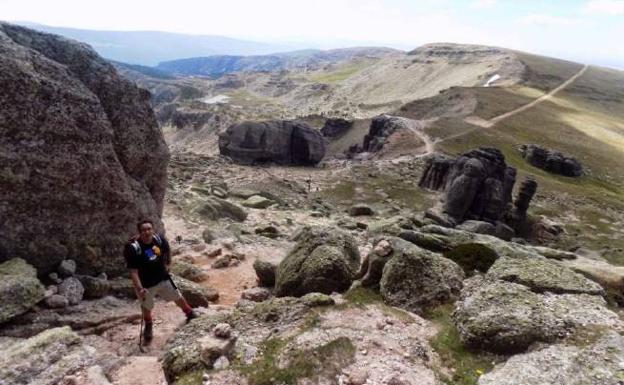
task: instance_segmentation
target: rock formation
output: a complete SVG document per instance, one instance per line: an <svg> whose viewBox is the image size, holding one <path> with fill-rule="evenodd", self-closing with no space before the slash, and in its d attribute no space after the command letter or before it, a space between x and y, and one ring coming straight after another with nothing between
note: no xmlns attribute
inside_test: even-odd
<svg viewBox="0 0 624 385"><path fill-rule="evenodd" d="M449 225L457 225L469 221L464 227L478 229L491 229L491 231L476 231L495 235L508 240L513 236L513 231L523 224L529 204L537 188L537 183L530 178L523 182L519 195L512 205L512 192L516 177L516 170L505 163L504 155L499 149L482 147L465 153L455 160L439 155L430 158L419 182L420 187L444 191L444 196L439 206L438 213L431 211L427 215Z"/></svg>
<svg viewBox="0 0 624 385"><path fill-rule="evenodd" d="M577 159L565 155L557 151L541 147L534 144L527 144L519 147L523 157L532 165L552 173L572 177L577 177L583 175L583 169L581 164Z"/></svg>
<svg viewBox="0 0 624 385"><path fill-rule="evenodd" d="M377 152L381 150L386 142L388 137L396 131L400 129L407 129L406 123L404 118L383 114L373 118L371 122L368 134L366 134L361 145L357 144L350 147L347 153L352 155L356 153L367 152Z"/></svg>
<svg viewBox="0 0 624 385"><path fill-rule="evenodd" d="M324 137L332 138L336 138L342 135L347 131L353 126L353 121L346 120L341 118L331 118L326 120L324 125L321 129L321 132Z"/></svg>
<svg viewBox="0 0 624 385"><path fill-rule="evenodd" d="M302 230L294 239L297 243L279 265L276 272L275 296L299 296L313 292L319 292L328 294L345 291L350 287L359 266L360 256L356 243L352 236L335 228L309 227Z"/></svg>
<svg viewBox="0 0 624 385"><path fill-rule="evenodd" d="M10 24L0 23L0 162L0 261L19 256L36 267L40 274L50 272L62 259L74 259L80 272L118 272L124 269L120 249L123 243L133 233L136 221L149 216L159 228L165 190L168 150L149 103L150 94L117 75L112 65L100 57L88 46L59 36L42 33Z"/></svg>
<svg viewBox="0 0 624 385"><path fill-rule="evenodd" d="M305 165L313 165L321 161L325 154L325 142L321 133L304 123L295 121L268 121L264 122L245 122L230 126L219 138L219 145L220 153L242 163L265 162L273 162L282 164Z"/></svg>

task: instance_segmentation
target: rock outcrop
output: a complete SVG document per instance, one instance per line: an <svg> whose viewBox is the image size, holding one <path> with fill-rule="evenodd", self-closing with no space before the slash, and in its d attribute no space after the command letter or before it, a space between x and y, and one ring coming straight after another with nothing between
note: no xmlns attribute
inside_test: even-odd
<svg viewBox="0 0 624 385"><path fill-rule="evenodd" d="M282 164L305 165L313 165L321 161L325 154L325 142L321 133L304 123L296 121L267 121L265 122L245 122L228 127L226 131L219 136L219 145L220 153L242 163L267 162L273 162Z"/></svg>
<svg viewBox="0 0 624 385"><path fill-rule="evenodd" d="M359 268L360 256L356 242L351 235L335 228L315 227L306 227L294 238L297 243L278 266L276 271L275 296L299 296L313 292L319 292L329 294L333 292L343 292L349 288Z"/></svg>
<svg viewBox="0 0 624 385"><path fill-rule="evenodd" d="M419 182L420 187L444 191L444 196L437 207L428 211L426 216L450 227L469 221L480 221L467 223L464 228L475 228L479 232L497 236L509 241L526 220L526 212L537 187L536 181L529 178L524 182L517 200L512 205L512 193L516 178L516 170L505 163L504 155L499 149L482 147L465 153L455 160L442 156L434 156L430 158ZM480 222L488 222L490 226Z"/></svg>
<svg viewBox="0 0 624 385"><path fill-rule="evenodd" d="M583 175L583 168L581 164L577 159L565 155L560 152L554 150L541 147L534 144L528 144L520 146L520 151L525 160L534 166L552 173L570 177L577 177Z"/></svg>
<svg viewBox="0 0 624 385"><path fill-rule="evenodd" d="M76 261L79 272L121 272L124 268L120 247L134 231L135 222L146 217L152 218L159 228L166 182L166 171L169 153L149 102L150 94L119 76L113 66L84 44L58 36L38 32L15 25L0 23L0 162L0 203L0 260L16 257L24 258L43 274L53 270L62 260L70 258Z"/></svg>
<svg viewBox="0 0 624 385"><path fill-rule="evenodd" d="M465 281L460 300L457 302L453 317L463 343L471 347L504 354L522 352L535 342L544 342L551 343L577 330L589 327L622 329L623 324L615 313L607 309L605 300L601 296L585 294L557 294L550 292L535 292L531 286L496 279L488 273L485 277L476 276ZM526 282L536 288L535 282Z"/></svg>
<svg viewBox="0 0 624 385"><path fill-rule="evenodd" d="M624 362L624 337L615 332L611 331L584 345L574 344L558 344L542 348L528 353L515 355L505 362L497 366L490 372L479 378L478 385L506 385L529 384L578 385L592 384L609 385L618 385L622 383L622 362Z"/></svg>
<svg viewBox="0 0 624 385"><path fill-rule="evenodd" d="M364 137L362 145L356 144L350 147L348 151L348 155L365 152L379 152L383 147L389 137L398 130L407 129L407 123L405 118L383 114L373 118L370 125L369 132Z"/></svg>

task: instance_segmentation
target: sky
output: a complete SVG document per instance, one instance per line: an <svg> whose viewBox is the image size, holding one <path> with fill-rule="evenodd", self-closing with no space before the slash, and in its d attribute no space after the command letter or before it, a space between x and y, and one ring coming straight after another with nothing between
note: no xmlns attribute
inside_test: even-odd
<svg viewBox="0 0 624 385"><path fill-rule="evenodd" d="M309 44L311 48L334 48L358 45L375 45L409 49L431 42L449 42L493 45L582 62L624 69L624 0L518 0L514 1L494 0L278 0L167 0L91 0L0 0L0 19L8 21L26 21L56 26L104 30L152 30L196 34L220 35L267 42L296 42Z"/></svg>

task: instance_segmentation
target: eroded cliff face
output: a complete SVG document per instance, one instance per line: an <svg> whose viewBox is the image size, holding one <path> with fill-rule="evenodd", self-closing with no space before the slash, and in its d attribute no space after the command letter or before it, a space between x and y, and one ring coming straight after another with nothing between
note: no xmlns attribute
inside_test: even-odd
<svg viewBox="0 0 624 385"><path fill-rule="evenodd" d="M41 33L6 23L0 23L0 165L0 260L21 257L33 264L42 274L52 269L62 260L69 257L78 261L78 269L87 272L114 272L124 269L121 251L124 241L133 233L135 222L141 218L152 218L160 228L169 153L149 102L149 94L118 75L113 67L86 45L59 36Z"/></svg>

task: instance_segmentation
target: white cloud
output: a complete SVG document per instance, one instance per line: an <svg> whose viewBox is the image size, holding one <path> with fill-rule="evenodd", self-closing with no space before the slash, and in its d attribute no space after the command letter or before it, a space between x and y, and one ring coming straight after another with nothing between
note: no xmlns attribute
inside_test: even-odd
<svg viewBox="0 0 624 385"><path fill-rule="evenodd" d="M471 4L473 7L482 8L491 8L497 5L497 0L476 0Z"/></svg>
<svg viewBox="0 0 624 385"><path fill-rule="evenodd" d="M595 14L618 15L624 15L624 0L592 0L587 3L585 8L586 12Z"/></svg>
<svg viewBox="0 0 624 385"><path fill-rule="evenodd" d="M544 14L530 14L519 19L516 21L520 24L528 25L549 26L569 26L578 25L586 22L580 19L563 17L555 16Z"/></svg>

